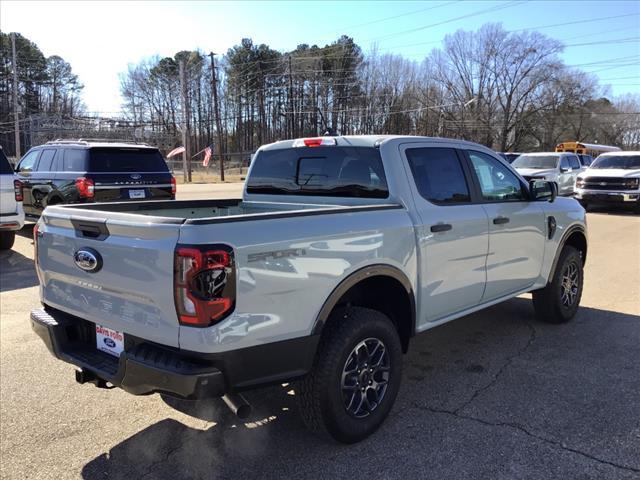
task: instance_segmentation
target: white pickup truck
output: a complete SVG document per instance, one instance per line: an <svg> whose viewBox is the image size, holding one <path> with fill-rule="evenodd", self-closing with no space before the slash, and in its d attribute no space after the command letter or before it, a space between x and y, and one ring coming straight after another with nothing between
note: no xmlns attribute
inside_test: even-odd
<svg viewBox="0 0 640 480"><path fill-rule="evenodd" d="M585 210L572 198L556 198L556 184L539 180L526 183L508 163L483 146L463 141L406 136L340 136L282 141L261 147L252 162L242 199L48 206L34 231L42 308L31 312L31 325L57 358L75 365L77 382L118 386L133 394L163 393L184 398L222 397L237 414L246 415L249 409L239 392L262 385L293 381L302 416L308 427L347 444L361 440L377 429L391 410L399 389L403 356L415 334L526 292L533 292L534 309L541 320L557 323L568 321L576 314L581 297L587 248Z"/></svg>

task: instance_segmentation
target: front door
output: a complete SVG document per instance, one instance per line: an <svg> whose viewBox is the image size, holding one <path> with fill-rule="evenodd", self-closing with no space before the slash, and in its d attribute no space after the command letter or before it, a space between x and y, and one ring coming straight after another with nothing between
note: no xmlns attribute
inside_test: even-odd
<svg viewBox="0 0 640 480"><path fill-rule="evenodd" d="M546 235L546 222L544 213L539 203L529 201L527 191L514 172L500 161L487 153L471 150L466 150L475 176L476 194L488 217L489 233L489 246L486 267L487 280L482 302L490 301L524 289L534 284L540 274L543 258Z"/></svg>
<svg viewBox="0 0 640 480"><path fill-rule="evenodd" d="M16 168L16 172L22 184L23 192L23 209L26 214L38 214L34 208L33 204L34 202L32 192L32 177L35 171L38 158L40 154L40 150L34 150L29 152L21 159Z"/></svg>
<svg viewBox="0 0 640 480"><path fill-rule="evenodd" d="M485 286L485 265L488 246L488 220L482 205L471 204L470 172L453 144L444 144L437 146L415 143L402 146L417 215L414 219L418 247L420 284L418 330L447 316L477 305L481 300Z"/></svg>

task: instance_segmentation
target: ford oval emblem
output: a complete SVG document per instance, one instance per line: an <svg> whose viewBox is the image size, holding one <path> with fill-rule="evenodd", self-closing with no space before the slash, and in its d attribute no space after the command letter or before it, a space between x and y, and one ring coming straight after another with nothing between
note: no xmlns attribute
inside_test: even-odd
<svg viewBox="0 0 640 480"><path fill-rule="evenodd" d="M99 253L93 249L89 248L83 248L77 251L76 251L73 258L76 265L79 268L85 271L93 273L99 271L102 266L102 259Z"/></svg>
<svg viewBox="0 0 640 480"><path fill-rule="evenodd" d="M116 345L115 341L110 338L103 338L104 343L109 347L112 348L114 348Z"/></svg>
<svg viewBox="0 0 640 480"><path fill-rule="evenodd" d="M140 174L132 174L131 173L130 178L134 180L138 180L142 178L142 175Z"/></svg>

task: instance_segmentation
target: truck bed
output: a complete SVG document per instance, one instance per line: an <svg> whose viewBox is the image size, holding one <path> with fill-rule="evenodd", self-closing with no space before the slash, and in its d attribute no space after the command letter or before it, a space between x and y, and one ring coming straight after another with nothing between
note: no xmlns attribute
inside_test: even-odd
<svg viewBox="0 0 640 480"><path fill-rule="evenodd" d="M66 212L80 214L87 217L98 216L103 217L105 212L121 215L141 215L158 218L175 219L177 222L162 222L166 223L180 223L190 220L216 219L222 217L233 217L256 216L268 214L277 214L297 212L302 213L312 210L343 209L348 207L340 205L262 202L245 202L240 199L222 199L218 200L187 200L163 201L102 203L98 204L83 204L60 206L54 208L59 213Z"/></svg>

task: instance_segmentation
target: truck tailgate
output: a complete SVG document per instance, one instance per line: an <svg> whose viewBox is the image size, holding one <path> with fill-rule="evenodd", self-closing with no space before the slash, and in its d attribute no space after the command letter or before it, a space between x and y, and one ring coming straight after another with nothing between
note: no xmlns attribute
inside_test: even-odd
<svg viewBox="0 0 640 480"><path fill-rule="evenodd" d="M41 285L41 298L45 304L110 329L129 335L141 337L161 344L178 347L179 327L173 297L174 252L181 222L148 224L144 222L114 218L105 212L101 218L94 213L86 217L54 207L49 207L38 224L37 253L37 267ZM97 259L98 266L91 271L92 256Z"/></svg>

